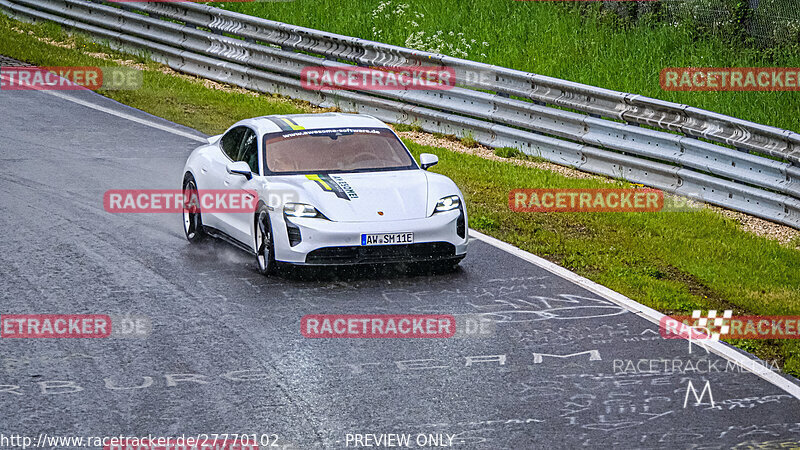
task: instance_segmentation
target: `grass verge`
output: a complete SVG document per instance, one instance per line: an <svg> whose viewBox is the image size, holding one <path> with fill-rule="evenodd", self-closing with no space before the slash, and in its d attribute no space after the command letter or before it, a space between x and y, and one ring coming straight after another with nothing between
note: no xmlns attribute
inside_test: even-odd
<svg viewBox="0 0 800 450"><path fill-rule="evenodd" d="M428 147L406 140L413 153L429 152L439 155L440 164L433 169L450 177L460 186L466 198L472 227L557 263L642 303L666 313L685 313L697 309L733 309L736 315L800 315L800 251L742 231L735 222L709 210L678 213L515 213L508 209L508 192L515 188L609 188L602 180L569 178L550 171L505 163L435 147ZM265 95L258 95L180 75L141 57L118 53L79 36L69 36L55 26L22 24L0 16L0 54L43 66L102 66L136 63L144 72L144 85L137 91L106 91L102 94L129 105L209 134L218 134L237 120L260 115L307 112L315 109L307 104ZM778 360L786 372L800 376L800 346L794 341L745 341L734 343L764 359Z"/></svg>

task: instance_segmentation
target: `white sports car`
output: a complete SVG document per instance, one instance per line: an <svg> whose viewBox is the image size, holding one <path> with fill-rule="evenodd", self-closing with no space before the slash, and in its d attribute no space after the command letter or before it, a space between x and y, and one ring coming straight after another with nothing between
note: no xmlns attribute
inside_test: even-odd
<svg viewBox="0 0 800 450"><path fill-rule="evenodd" d="M207 143L191 153L184 168L183 193L189 196L205 190L230 189L255 191L258 200L255 212L236 213L185 209L183 216L187 239L194 243L209 235L226 240L255 255L260 272L270 274L280 262L301 265L333 265L409 262L425 262L455 267L466 254L468 222L462 193L449 178L426 170L439 161L434 154L421 154L419 165L401 141L385 123L366 115L329 113L262 117L239 121L222 135L209 138Z"/></svg>

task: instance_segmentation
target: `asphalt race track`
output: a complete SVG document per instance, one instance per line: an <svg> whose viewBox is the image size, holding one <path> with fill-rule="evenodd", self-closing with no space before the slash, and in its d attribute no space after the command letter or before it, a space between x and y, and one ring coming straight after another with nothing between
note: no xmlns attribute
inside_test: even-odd
<svg viewBox="0 0 800 450"><path fill-rule="evenodd" d="M87 92L0 91L0 282L1 314L104 314L148 319L153 327L147 337L92 339L0 339L0 430L31 436L173 436L221 433L275 434L280 448L353 448L346 435L399 433L452 436L452 446L467 449L572 448L743 448L760 443L800 442L800 402L785 389L747 371L733 370L728 361L686 341L662 339L655 324L614 302L482 240L474 239L459 272L440 274L406 272L392 268L366 271L302 272L267 278L257 275L254 258L220 241L194 247L185 240L180 214L110 214L103 209L103 193L110 189L179 188L185 159L203 135ZM482 314L496 325L491 336L439 339L306 339L299 331L304 314L384 314ZM668 359L717 370L614 374L615 360ZM700 392L707 382L714 397L684 402L689 382ZM63 97L99 106L94 109Z"/></svg>

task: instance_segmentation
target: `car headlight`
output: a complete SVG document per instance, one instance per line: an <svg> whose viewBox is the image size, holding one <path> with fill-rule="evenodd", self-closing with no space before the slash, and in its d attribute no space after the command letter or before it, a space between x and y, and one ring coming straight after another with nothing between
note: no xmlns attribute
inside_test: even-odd
<svg viewBox="0 0 800 450"><path fill-rule="evenodd" d="M312 206L307 204L297 203L286 203L284 207L284 214L291 217L322 217L322 215L316 208Z"/></svg>
<svg viewBox="0 0 800 450"><path fill-rule="evenodd" d="M456 195L452 195L443 198L438 201L434 210L434 213L438 213L443 212L454 210L459 208L461 203L460 198Z"/></svg>

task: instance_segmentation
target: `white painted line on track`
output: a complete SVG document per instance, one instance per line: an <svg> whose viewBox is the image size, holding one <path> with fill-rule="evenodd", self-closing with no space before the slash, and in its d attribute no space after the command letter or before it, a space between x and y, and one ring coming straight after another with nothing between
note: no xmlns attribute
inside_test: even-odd
<svg viewBox="0 0 800 450"><path fill-rule="evenodd" d="M623 295L579 275L569 270L512 245L474 230L470 229L470 237L486 243L531 263L617 304L657 325L665 315L653 309L643 305ZM733 347L721 341L695 340L691 342L735 364L783 390L800 401L800 387L761 364L755 364L753 359L738 351Z"/></svg>
<svg viewBox="0 0 800 450"><path fill-rule="evenodd" d="M65 94L59 91L44 89L34 89L34 91L44 93L50 95L99 111L121 118L183 137L199 142L207 142L206 139L190 133L165 125L137 117L83 100L78 99ZM0 74L0 80L4 80L8 81L8 78Z"/></svg>
<svg viewBox="0 0 800 450"><path fill-rule="evenodd" d="M38 92L46 93L71 102L124 119L167 132L199 142L207 142L206 139L190 133L171 127L137 117L118 111L98 105L66 95L58 91L48 90L42 90Z"/></svg>

